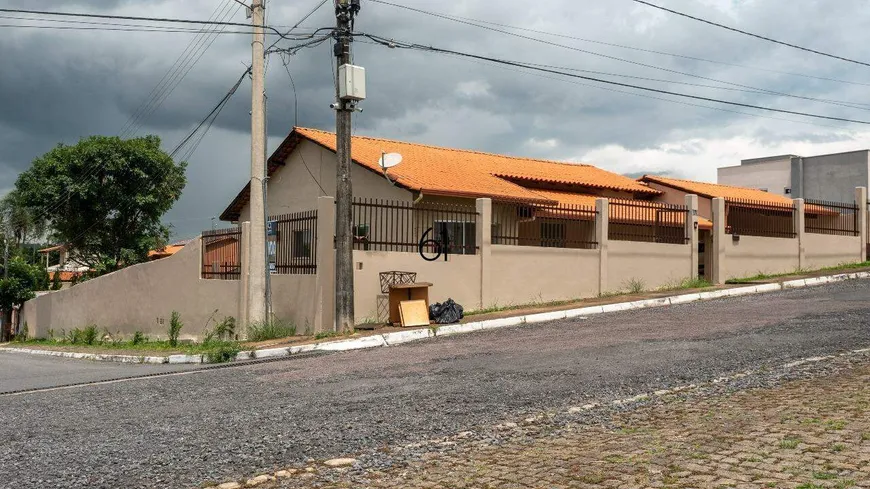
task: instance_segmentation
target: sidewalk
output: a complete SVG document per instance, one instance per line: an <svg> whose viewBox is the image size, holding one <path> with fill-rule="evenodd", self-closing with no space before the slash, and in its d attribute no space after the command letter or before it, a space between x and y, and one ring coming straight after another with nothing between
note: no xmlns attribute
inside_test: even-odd
<svg viewBox="0 0 870 489"><path fill-rule="evenodd" d="M320 469L288 475L262 487L300 488L305 487L337 488L364 487L388 489L411 488L645 488L649 487L746 488L870 488L870 388L870 367L865 356L858 364L838 367L808 380L793 381L772 389L758 388L700 398L666 397L650 406L636 408L590 424L575 423L562 426L534 420L504 428L515 433L500 439L454 440L450 451L433 450L386 468ZM402 446L394 450L385 447L383 451L401 461Z"/></svg>

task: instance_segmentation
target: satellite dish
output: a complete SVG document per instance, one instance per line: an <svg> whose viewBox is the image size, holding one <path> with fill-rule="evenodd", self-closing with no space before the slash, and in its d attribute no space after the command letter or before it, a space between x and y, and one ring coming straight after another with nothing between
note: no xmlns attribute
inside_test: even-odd
<svg viewBox="0 0 870 489"><path fill-rule="evenodd" d="M390 168L396 166L402 162L403 158L401 154L397 153L384 153L379 160L379 164L385 171Z"/></svg>

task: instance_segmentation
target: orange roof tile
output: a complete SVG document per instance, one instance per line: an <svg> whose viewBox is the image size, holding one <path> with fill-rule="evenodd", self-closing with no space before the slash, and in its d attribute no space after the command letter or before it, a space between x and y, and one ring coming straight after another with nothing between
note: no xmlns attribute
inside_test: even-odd
<svg viewBox="0 0 870 489"><path fill-rule="evenodd" d="M54 280L54 276L56 273L60 273L60 282L71 282L74 277L80 277L84 274L81 272L61 271L59 272L49 272L49 280Z"/></svg>
<svg viewBox="0 0 870 489"><path fill-rule="evenodd" d="M403 158L402 163L388 170L389 178L404 188L427 194L489 198L532 203L542 202L540 196L531 190L511 181L532 181L572 185L658 196L659 192L633 179L588 165L509 156L466 150L455 149L355 135L352 140L352 158L354 162L379 174L383 173L378 161L384 153L400 153ZM300 138L309 140L331 151L336 150L336 136L332 132L296 127L268 161L270 174L280 166L299 142ZM247 186L220 217L224 220L233 220L250 198Z"/></svg>
<svg viewBox="0 0 870 489"><path fill-rule="evenodd" d="M638 180L645 182L652 182L667 186L704 197L711 198L722 198L734 200L749 200L766 203L776 204L793 205L792 199L760 190L749 188L717 184L666 177L647 175Z"/></svg>

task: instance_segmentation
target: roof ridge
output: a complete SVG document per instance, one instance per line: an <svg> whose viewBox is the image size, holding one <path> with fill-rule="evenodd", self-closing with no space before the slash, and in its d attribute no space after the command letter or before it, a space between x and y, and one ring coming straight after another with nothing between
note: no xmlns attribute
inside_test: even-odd
<svg viewBox="0 0 870 489"><path fill-rule="evenodd" d="M433 149L463 153L468 153L517 160L526 160L559 165L598 168L593 165L586 163L579 162L575 163L530 157L506 155L490 152L475 150L456 148L452 148L423 143L419 143L399 140L358 135L355 135L351 138L364 139L368 140L413 145ZM335 133L318 129L302 127L297 126L293 130L300 130L318 132L324 134L329 134L335 136Z"/></svg>
<svg viewBox="0 0 870 489"><path fill-rule="evenodd" d="M644 175L642 178L669 180L697 184L708 185L745 190L749 190L761 192L770 193L759 189L748 187L716 183L691 180L672 177L668 177L659 175ZM778 195L776 194L769 194L772 195Z"/></svg>

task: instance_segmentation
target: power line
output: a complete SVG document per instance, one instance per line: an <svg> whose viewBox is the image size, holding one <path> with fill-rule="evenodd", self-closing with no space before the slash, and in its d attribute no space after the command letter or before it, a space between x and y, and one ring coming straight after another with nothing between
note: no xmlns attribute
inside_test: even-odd
<svg viewBox="0 0 870 489"><path fill-rule="evenodd" d="M579 37L566 34L528 28L507 24L460 16L438 13L444 18L450 20L455 19L496 26L521 31L535 33L544 35L613 47L666 56L745 69L798 77L827 81L844 84L863 86L870 86L870 83L866 83L812 75L764 68L681 54L598 40ZM373 2L414 10L418 10L409 7L371 0Z"/></svg>
<svg viewBox="0 0 870 489"><path fill-rule="evenodd" d="M856 60L804 47L746 31L718 23L671 9L642 0L632 0L638 3L700 22L756 38L800 50L831 58L852 63L866 66L870 66L870 63Z"/></svg>
<svg viewBox="0 0 870 489"><path fill-rule="evenodd" d="M393 3L383 0L370 0L370 1L408 10L427 15L511 36L573 51L653 69L714 82L781 96L806 99L805 97L727 81L658 66L596 52L517 33L451 17L437 13ZM840 102L833 103L822 99L811 99L823 103L841 106Z"/></svg>
<svg viewBox="0 0 870 489"><path fill-rule="evenodd" d="M397 41L366 34L360 34L387 47L419 50L449 54L492 62L549 73L601 83L674 96L755 109L821 119L870 125L870 122L866 121L780 109L712 98L708 97L687 94L637 85L629 84L539 67L520 62L461 52L452 50L414 44L397 43Z"/></svg>
<svg viewBox="0 0 870 489"><path fill-rule="evenodd" d="M230 26L250 28L260 28L269 29L279 36L284 37L282 33L273 27L266 25L255 25L242 23L221 21L169 18L113 15L71 12L41 11L33 10L0 8L0 12L23 14L73 17L86 18L96 18L122 20L142 21L172 23L223 26Z"/></svg>
<svg viewBox="0 0 870 489"><path fill-rule="evenodd" d="M225 29L226 26L218 25L214 27L210 24L200 27L201 34L190 41L184 51L174 63L170 69L153 89L144 103L140 105L118 134L121 137L127 137L136 133L141 126L168 97L216 39L211 33ZM228 19L234 13L232 9L233 3L225 0L215 8L207 21L211 22L215 19ZM104 167L103 163L99 162L78 177L73 184L77 184L85 181L94 175ZM66 196L58 198L55 204L45 209L42 217L61 208L64 198L68 198L72 190L68 190ZM205 46L198 55L196 51Z"/></svg>
<svg viewBox="0 0 870 489"><path fill-rule="evenodd" d="M660 97L643 93L634 92L612 88L607 86L596 85L580 82L573 80L514 68L509 66L461 57L443 53L436 53L448 56L463 59L467 61L479 63L482 65L531 76L568 83L580 86L593 88L650 99L663 101L687 106L743 115L752 117L796 123L837 129L841 129L841 127L828 124L769 116L700 104ZM380 43L361 41L362 43L375 45L379 45Z"/></svg>

